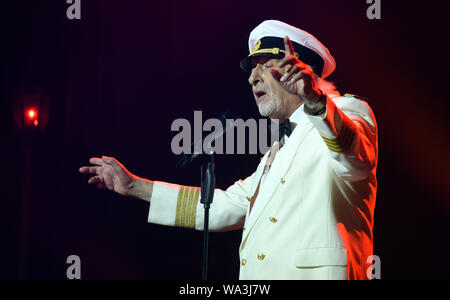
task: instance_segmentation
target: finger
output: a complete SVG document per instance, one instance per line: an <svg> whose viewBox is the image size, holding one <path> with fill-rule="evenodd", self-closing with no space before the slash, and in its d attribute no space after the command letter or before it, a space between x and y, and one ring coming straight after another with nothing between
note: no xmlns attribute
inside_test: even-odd
<svg viewBox="0 0 450 300"><path fill-rule="evenodd" d="M289 82L289 84L293 84L300 80L300 79L305 78L305 74L303 72L299 72L301 73L298 73L292 76Z"/></svg>
<svg viewBox="0 0 450 300"><path fill-rule="evenodd" d="M284 40L285 50L285 57L287 57L293 55L294 55L295 51L293 45L288 36L285 36Z"/></svg>
<svg viewBox="0 0 450 300"><path fill-rule="evenodd" d="M93 157L94 158L90 158L89 163L94 164L92 165L97 165L101 166L105 164L104 163L101 158Z"/></svg>
<svg viewBox="0 0 450 300"><path fill-rule="evenodd" d="M296 74L300 72L300 71L299 67L295 65L296 66L294 66L287 72L281 77L280 81L284 82L285 81L289 80L293 74Z"/></svg>
<svg viewBox="0 0 450 300"><path fill-rule="evenodd" d="M290 57L286 57L280 60L277 65L278 68L282 68L287 65L292 64L296 64L297 62L296 57L294 56L288 56Z"/></svg>
<svg viewBox="0 0 450 300"><path fill-rule="evenodd" d="M80 167L79 172L83 174L88 174L89 168L90 167L83 166L85 167Z"/></svg>
<svg viewBox="0 0 450 300"><path fill-rule="evenodd" d="M96 175L98 176L94 176L92 177L88 180L88 184L97 184L103 182L100 176Z"/></svg>
<svg viewBox="0 0 450 300"><path fill-rule="evenodd" d="M305 80L306 84L310 84L307 82L311 82L313 77L312 73L307 71L303 71L297 74L296 74L290 79L289 84L292 84L297 82L300 80Z"/></svg>
<svg viewBox="0 0 450 300"><path fill-rule="evenodd" d="M287 64L289 65L286 65L284 69L285 69L285 72L289 72L293 66L294 65Z"/></svg>
<svg viewBox="0 0 450 300"><path fill-rule="evenodd" d="M94 167L90 167L84 166L86 167L81 167L79 170L80 173L87 174L100 174L100 168L102 167L92 166Z"/></svg>
<svg viewBox="0 0 450 300"><path fill-rule="evenodd" d="M124 169L123 167L115 158L111 157L103 156L102 159L103 162L113 167L116 171L120 171Z"/></svg>

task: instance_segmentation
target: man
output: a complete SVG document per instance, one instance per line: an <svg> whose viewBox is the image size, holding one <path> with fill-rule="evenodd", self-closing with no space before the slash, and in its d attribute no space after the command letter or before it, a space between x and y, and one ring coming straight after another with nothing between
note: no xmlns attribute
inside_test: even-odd
<svg viewBox="0 0 450 300"><path fill-rule="evenodd" d="M340 97L332 84L323 80L335 70L335 62L328 49L309 33L279 21L270 20L262 23L251 32L249 42L250 55L241 62L241 68L251 73L249 79L260 113L276 122L282 122L286 134L265 155L255 172L244 180L238 181L225 191L215 190L210 219L210 230L221 231L243 229L242 241L239 250L241 263L240 279L367 279L367 271L370 267L373 243L372 233L377 181L376 174L378 150L376 120L368 104L352 96ZM203 210L199 204L199 188L146 180L131 174L114 158L104 157L89 160L94 166L81 168L79 172L95 174L88 183L150 202L148 222L203 230Z"/></svg>

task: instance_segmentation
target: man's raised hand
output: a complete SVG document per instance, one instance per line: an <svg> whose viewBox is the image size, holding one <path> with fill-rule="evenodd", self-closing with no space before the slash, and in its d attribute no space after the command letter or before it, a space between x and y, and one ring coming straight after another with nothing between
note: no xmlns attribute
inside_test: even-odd
<svg viewBox="0 0 450 300"><path fill-rule="evenodd" d="M315 87L314 74L312 68L301 61L295 56L294 48L288 36L284 37L285 53L285 57L279 61L276 67L271 68L271 73L289 93L299 96L306 104L311 104L316 102L320 98L321 92Z"/></svg>

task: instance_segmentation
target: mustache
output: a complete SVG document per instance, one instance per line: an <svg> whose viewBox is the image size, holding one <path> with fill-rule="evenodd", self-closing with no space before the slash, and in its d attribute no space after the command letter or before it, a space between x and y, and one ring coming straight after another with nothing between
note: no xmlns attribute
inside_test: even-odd
<svg viewBox="0 0 450 300"><path fill-rule="evenodd" d="M256 84L258 85L254 86L252 90L254 91L261 90L259 91L264 91L265 93L269 93L270 90L263 84Z"/></svg>

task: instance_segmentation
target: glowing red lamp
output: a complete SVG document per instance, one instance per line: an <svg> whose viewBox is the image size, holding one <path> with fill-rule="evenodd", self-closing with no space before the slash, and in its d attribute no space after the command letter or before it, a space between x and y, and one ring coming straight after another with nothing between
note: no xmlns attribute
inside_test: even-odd
<svg viewBox="0 0 450 300"><path fill-rule="evenodd" d="M39 124L39 120L38 119L39 115L38 114L38 110L35 108L27 108L25 111L25 123L27 124L34 125L36 128Z"/></svg>
<svg viewBox="0 0 450 300"><path fill-rule="evenodd" d="M18 92L13 96L14 106L14 119L16 127L19 131L28 132L42 132L46 130L48 124L49 114L50 98L42 93L40 92Z"/></svg>

